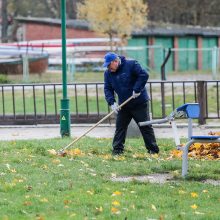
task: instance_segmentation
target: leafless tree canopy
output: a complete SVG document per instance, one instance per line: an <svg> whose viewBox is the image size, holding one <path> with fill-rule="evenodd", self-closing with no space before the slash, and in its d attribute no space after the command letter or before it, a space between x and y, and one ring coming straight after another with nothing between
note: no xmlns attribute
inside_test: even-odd
<svg viewBox="0 0 220 220"><path fill-rule="evenodd" d="M220 22L220 7L219 0L145 0L148 5L149 11L148 16L148 20L160 22L168 22L172 23L183 24L207 26L219 26ZM9 5L9 13L13 13L15 15L39 17L45 17L60 18L60 0L9 0L0 0L0 1L4 2ZM67 7L67 17L71 19L76 18L76 4L85 0L66 0Z"/></svg>
<svg viewBox="0 0 220 220"><path fill-rule="evenodd" d="M2 19L2 31L1 35L2 37L2 42L7 42L7 35L8 23L7 6L7 2L6 0L2 0L1 16L2 17L1 21Z"/></svg>
<svg viewBox="0 0 220 220"><path fill-rule="evenodd" d="M176 24L189 25L212 26L220 26L220 7L219 0L144 0L148 5L148 21L163 22L167 22ZM2 41L7 41L7 31L10 20L19 15L22 16L43 17L60 18L61 14L60 9L60 0L0 0L2 4L2 9L0 14L2 22ZM67 18L71 19L75 19L77 14L77 9L76 4L85 0L66 0L66 13Z"/></svg>
<svg viewBox="0 0 220 220"><path fill-rule="evenodd" d="M189 25L212 26L219 26L220 22L220 7L219 0L163 0L147 0L149 8L149 15L148 19L152 21L162 22L166 22L178 24Z"/></svg>

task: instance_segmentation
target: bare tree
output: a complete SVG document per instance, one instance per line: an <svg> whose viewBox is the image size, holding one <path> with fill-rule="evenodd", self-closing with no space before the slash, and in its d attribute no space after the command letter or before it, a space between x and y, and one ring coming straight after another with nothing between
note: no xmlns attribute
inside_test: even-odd
<svg viewBox="0 0 220 220"><path fill-rule="evenodd" d="M60 9L59 11L60 7L60 0L44 0L44 2L46 6L48 12L50 12L51 16L54 18L60 17Z"/></svg>
<svg viewBox="0 0 220 220"><path fill-rule="evenodd" d="M61 0L10 0L6 0L8 3L8 12L16 16L17 15L25 16L40 17L60 18L61 14L60 2ZM66 0L66 8L67 18L73 19L76 18L76 5L77 3L83 1L81 0Z"/></svg>
<svg viewBox="0 0 220 220"><path fill-rule="evenodd" d="M47 8L47 11L51 13L49 14L54 18L59 18L61 15L60 0L43 0L43 3L44 1ZM77 8L76 4L80 2L83 0L66 0L66 10L67 18L71 19L75 19L76 18Z"/></svg>
<svg viewBox="0 0 220 220"><path fill-rule="evenodd" d="M8 33L7 35L8 27L8 15L7 4L7 0L2 0L2 9L1 13L2 17L2 29L1 34L2 38L2 42L7 42L8 40Z"/></svg>
<svg viewBox="0 0 220 220"><path fill-rule="evenodd" d="M219 0L211 0L213 1L207 0L169 0L163 1L165 0L146 0L149 6L149 14L148 19L151 21L162 22L166 22L186 25L190 25L213 26L220 26L220 7Z"/></svg>

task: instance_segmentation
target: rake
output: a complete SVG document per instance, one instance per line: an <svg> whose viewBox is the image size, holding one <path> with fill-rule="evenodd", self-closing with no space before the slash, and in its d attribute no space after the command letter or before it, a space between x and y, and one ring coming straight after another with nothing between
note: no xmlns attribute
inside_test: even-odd
<svg viewBox="0 0 220 220"><path fill-rule="evenodd" d="M111 112L99 121L85 132L77 138L67 145L58 151L57 150L57 155L61 156L65 156L66 154L65 150L67 150L69 148L83 137L96 127L101 123L110 117L114 112L115 111L111 111ZM125 105L132 99L135 97L131 96L120 105L119 104L118 109L122 108Z"/></svg>

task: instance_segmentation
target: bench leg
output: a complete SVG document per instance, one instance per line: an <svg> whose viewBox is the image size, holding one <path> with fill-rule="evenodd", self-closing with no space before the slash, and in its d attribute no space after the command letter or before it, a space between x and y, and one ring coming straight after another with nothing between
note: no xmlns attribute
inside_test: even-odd
<svg viewBox="0 0 220 220"><path fill-rule="evenodd" d="M182 177L185 177L187 175L188 169L188 150L190 146L194 143L194 140L192 140L188 142L187 143L183 148L182 161Z"/></svg>

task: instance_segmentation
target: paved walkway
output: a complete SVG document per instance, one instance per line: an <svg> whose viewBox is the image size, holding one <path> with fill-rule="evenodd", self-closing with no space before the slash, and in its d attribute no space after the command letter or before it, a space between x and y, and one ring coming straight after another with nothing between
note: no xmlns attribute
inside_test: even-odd
<svg viewBox="0 0 220 220"><path fill-rule="evenodd" d="M41 139L56 138L60 138L60 125L38 125L36 126L0 126L0 140L14 140ZM86 135L90 137L103 138L112 138L114 134L115 126L113 125L105 125L101 124ZM173 135L171 126L167 124L161 125L155 125L154 128L156 138L173 138ZM220 132L220 125L215 125L197 126L195 125L193 129L193 135L208 135L209 131L216 132ZM90 124L86 125L80 124L82 125L71 125L71 137L73 138L78 137L84 133L94 125ZM186 124L178 124L178 133L180 137L187 137L188 128ZM139 130L133 127L128 130L128 136L133 136L139 135Z"/></svg>

